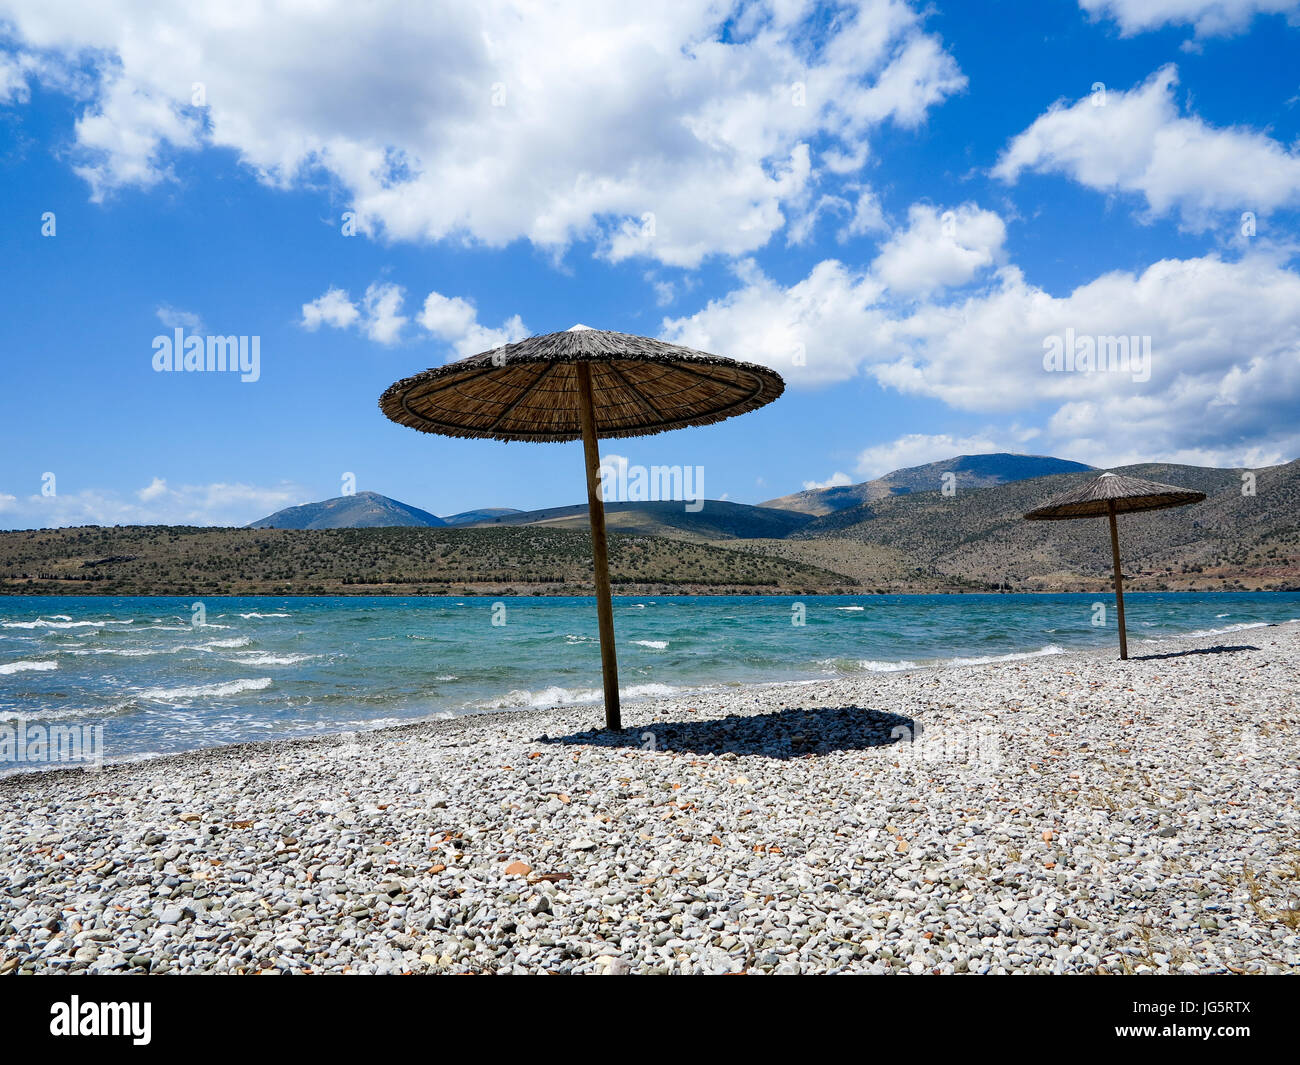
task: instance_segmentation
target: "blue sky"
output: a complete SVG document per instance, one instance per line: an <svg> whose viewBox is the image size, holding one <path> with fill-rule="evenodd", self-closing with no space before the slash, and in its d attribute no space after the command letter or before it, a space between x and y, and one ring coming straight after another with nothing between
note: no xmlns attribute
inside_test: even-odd
<svg viewBox="0 0 1300 1065"><path fill-rule="evenodd" d="M507 341L580 323L669 339L780 369L789 389L772 407L714 426L619 442L609 450L635 463L703 465L706 495L754 503L816 483L856 481L956 453L1002 450L1055 455L1100 465L1155 459L1251 468L1300 456L1300 63L1300 0L993 0L987 3L679 4L657 13L644 5L574 2L543 12L506 0L413 12L408 5L319 5L309 16L269 4L224 17L120 3L0 2L0 191L4 195L0 527L156 522L242 524L281 507L339 494L343 479L441 514L482 506L542 507L580 500L579 446L506 444L428 437L385 421L375 401L392 380ZM260 338L260 377L154 371L154 337L186 332ZM1149 338L1150 366L1045 368L1046 341L1068 336Z"/></svg>

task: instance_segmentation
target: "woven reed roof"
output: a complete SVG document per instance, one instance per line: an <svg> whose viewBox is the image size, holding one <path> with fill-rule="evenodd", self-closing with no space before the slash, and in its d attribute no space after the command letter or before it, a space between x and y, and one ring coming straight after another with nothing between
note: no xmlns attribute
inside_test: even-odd
<svg viewBox="0 0 1300 1065"><path fill-rule="evenodd" d="M451 436L506 440L565 441L581 438L577 363L591 364L598 437L611 438L647 435L687 426L710 424L763 406L781 396L785 385L779 374L766 367L736 361L644 337L577 326L569 331L536 336L426 371L395 383L380 398L380 408L388 418L417 430Z"/></svg>
<svg viewBox="0 0 1300 1065"><path fill-rule="evenodd" d="M1148 480L1107 472L1025 514L1026 520L1059 520L1109 515L1111 502L1117 514L1169 508L1198 502L1206 498L1205 493Z"/></svg>

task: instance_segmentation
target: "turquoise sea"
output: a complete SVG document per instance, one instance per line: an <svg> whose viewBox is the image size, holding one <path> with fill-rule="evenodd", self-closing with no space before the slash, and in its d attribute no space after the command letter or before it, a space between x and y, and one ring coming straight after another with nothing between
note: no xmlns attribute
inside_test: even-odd
<svg viewBox="0 0 1300 1065"><path fill-rule="evenodd" d="M601 672L592 598L207 598L196 612L194 600L174 598L14 597L0 600L0 725L104 725L104 756L111 761L234 742L356 730L443 715L598 701ZM1117 643L1111 598L1092 595L846 596L842 597L619 597L615 602L621 685L628 700L754 682L789 682L1025 656L1042 656ZM1251 628L1300 618L1300 593L1139 593L1126 596L1131 655L1143 654L1145 640L1191 633L1224 635L1225 642L1248 643ZM1094 625L1094 603L1105 603L1106 625ZM0 756L0 773L15 769Z"/></svg>

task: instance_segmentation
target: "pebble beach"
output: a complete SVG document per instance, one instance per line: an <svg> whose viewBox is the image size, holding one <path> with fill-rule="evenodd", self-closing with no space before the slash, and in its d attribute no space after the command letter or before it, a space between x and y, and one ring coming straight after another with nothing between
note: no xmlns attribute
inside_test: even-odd
<svg viewBox="0 0 1300 1065"><path fill-rule="evenodd" d="M477 714L341 736L223 747L102 768L25 774L0 780L0 972L233 973L1285 973L1300 968L1300 623L1135 644L1126 663L1110 649L793 684L746 686L625 705L623 734L600 733L598 706Z"/></svg>

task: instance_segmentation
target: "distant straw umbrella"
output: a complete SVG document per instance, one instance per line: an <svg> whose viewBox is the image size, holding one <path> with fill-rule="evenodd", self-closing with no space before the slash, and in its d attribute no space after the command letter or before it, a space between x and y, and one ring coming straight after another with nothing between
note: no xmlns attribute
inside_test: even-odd
<svg viewBox="0 0 1300 1065"><path fill-rule="evenodd" d="M583 439L607 728L621 729L621 720L598 440L652 434L681 427L710 424L766 405L784 391L783 378L767 367L743 363L645 337L575 326L567 331L537 336L426 371L393 384L380 398L380 408L390 419L421 431L457 437L556 442Z"/></svg>
<svg viewBox="0 0 1300 1065"><path fill-rule="evenodd" d="M1025 514L1025 520L1060 520L1106 516L1109 521L1121 655L1121 661L1128 658L1119 543L1116 516L1120 514L1170 508L1199 502L1206 498L1205 493L1129 476L1107 472Z"/></svg>

